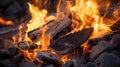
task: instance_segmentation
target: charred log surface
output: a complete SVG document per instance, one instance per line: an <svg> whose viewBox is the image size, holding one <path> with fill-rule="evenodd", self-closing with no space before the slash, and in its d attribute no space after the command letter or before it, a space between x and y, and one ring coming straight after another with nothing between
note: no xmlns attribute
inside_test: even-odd
<svg viewBox="0 0 120 67"><path fill-rule="evenodd" d="M36 58L37 56L37 59L41 60L46 63L48 64L52 64L58 67L62 64L61 63L58 57L50 53L46 52L38 52Z"/></svg>
<svg viewBox="0 0 120 67"><path fill-rule="evenodd" d="M109 42L115 34L117 34L119 33L115 31L113 32L114 31L110 32L102 36L97 38L93 38L89 39L89 46L92 47L99 43L99 42L103 40Z"/></svg>
<svg viewBox="0 0 120 67"><path fill-rule="evenodd" d="M71 24L71 22L70 18L67 18L60 21L61 22L54 21L50 22L42 27L33 31L29 32L28 35L29 36L31 40L36 41L40 38L43 31L47 31L45 32L45 36L50 36L52 40L56 34L61 31L65 28Z"/></svg>
<svg viewBox="0 0 120 67"><path fill-rule="evenodd" d="M61 38L52 44L51 44L50 48L56 52L60 54L67 54L67 53L72 51L74 49L78 47L83 44L86 40L88 40L89 37L92 33L93 29L91 28L87 29L83 29L82 31L79 31L73 34L68 35L62 38Z"/></svg>

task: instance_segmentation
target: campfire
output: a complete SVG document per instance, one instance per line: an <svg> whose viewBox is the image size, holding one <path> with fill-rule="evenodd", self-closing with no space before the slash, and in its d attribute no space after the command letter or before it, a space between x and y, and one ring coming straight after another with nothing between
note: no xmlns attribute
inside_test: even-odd
<svg viewBox="0 0 120 67"><path fill-rule="evenodd" d="M6 1L2 0L0 2L0 66L3 67L57 67L120 67L120 26L120 1L118 0L105 0L107 1L99 0L4 0Z"/></svg>

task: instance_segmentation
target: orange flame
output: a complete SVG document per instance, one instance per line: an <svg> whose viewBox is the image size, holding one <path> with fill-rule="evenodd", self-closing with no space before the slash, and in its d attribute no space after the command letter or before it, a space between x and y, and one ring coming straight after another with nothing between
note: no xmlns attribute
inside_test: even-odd
<svg viewBox="0 0 120 67"><path fill-rule="evenodd" d="M64 64L71 59L71 55L70 54L66 54L68 55L65 55L61 57L61 60Z"/></svg>
<svg viewBox="0 0 120 67"><path fill-rule="evenodd" d="M73 13L73 16L77 16L77 17L79 20L79 22L76 22L74 17L72 20L74 25L75 24L76 24L76 28L71 32L74 32L80 30L82 30L84 28L93 27L94 29L93 35L94 35L100 31L103 30L101 31L106 30L103 32L107 32L110 31L109 27L107 25L103 24L103 17L101 17L98 10L98 6L96 0L76 0L76 2L75 6L71 7L71 11L75 13L74 15Z"/></svg>
<svg viewBox="0 0 120 67"><path fill-rule="evenodd" d="M14 23L10 20L4 20L4 19L0 17L0 25L13 25Z"/></svg>

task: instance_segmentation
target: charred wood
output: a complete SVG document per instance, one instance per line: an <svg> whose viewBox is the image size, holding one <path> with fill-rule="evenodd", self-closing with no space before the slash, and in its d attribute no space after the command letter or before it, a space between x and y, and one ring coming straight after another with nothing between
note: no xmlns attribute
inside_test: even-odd
<svg viewBox="0 0 120 67"><path fill-rule="evenodd" d="M20 55L16 55L14 58L14 63L17 64L23 61L24 57L25 58L23 54L18 54Z"/></svg>
<svg viewBox="0 0 120 67"><path fill-rule="evenodd" d="M100 41L97 45L92 48L90 56L90 60L93 61L102 53L107 51L111 50L111 47L109 43L105 41Z"/></svg>
<svg viewBox="0 0 120 67"><path fill-rule="evenodd" d="M44 62L45 63L49 64L53 64L54 66L58 66L59 67L61 64L60 60L59 59L59 58L52 54L47 52L38 52L36 58Z"/></svg>
<svg viewBox="0 0 120 67"><path fill-rule="evenodd" d="M21 48L22 50L26 50L30 47L29 46L28 42L24 41L22 41L17 44L19 48Z"/></svg>
<svg viewBox="0 0 120 67"><path fill-rule="evenodd" d="M6 50L0 50L0 60L10 59L12 57L10 53Z"/></svg>
<svg viewBox="0 0 120 67"><path fill-rule="evenodd" d="M50 45L50 49L51 49L60 54L66 54L70 52L74 49L81 46L86 40L87 42L87 40L92 33L93 29L91 28L87 29L84 29L81 31L76 32L72 34L70 34L66 36L61 38L52 44Z"/></svg>
<svg viewBox="0 0 120 67"><path fill-rule="evenodd" d="M69 25L71 24L71 22L70 18L66 18L60 21L61 22L53 21L48 23L42 27L33 31L29 32L28 35L29 36L31 40L35 41L41 37L40 35L41 35L43 31L47 31L45 32L45 36L50 36L52 40L56 34L65 28Z"/></svg>
<svg viewBox="0 0 120 67"><path fill-rule="evenodd" d="M113 35L117 34L118 32L113 31L115 32L110 32L102 36L97 38L93 38L89 39L89 45L92 47L99 43L99 42L103 40L108 42L112 39Z"/></svg>

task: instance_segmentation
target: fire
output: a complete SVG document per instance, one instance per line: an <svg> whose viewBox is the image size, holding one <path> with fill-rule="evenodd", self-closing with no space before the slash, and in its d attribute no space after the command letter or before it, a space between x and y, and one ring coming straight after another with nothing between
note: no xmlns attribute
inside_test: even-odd
<svg viewBox="0 0 120 67"><path fill-rule="evenodd" d="M61 59L62 62L65 63L71 59L71 55L69 54L62 56Z"/></svg>
<svg viewBox="0 0 120 67"><path fill-rule="evenodd" d="M99 9L102 5L98 5L98 0L75 0L75 5L70 8L72 16L72 25L71 25L74 29L70 32L72 33L76 32L85 28L91 28L91 26L94 30L90 38L94 38L102 36L103 34L107 34L106 33L111 31L110 26L116 22L114 21L118 21L119 19L119 13L117 8L113 13L114 16L111 18L115 20L112 21L111 19L107 19L107 21L104 20L106 20L105 16L107 15L107 11L110 5L110 1L108 1L105 5L106 7L105 8L106 12L103 17L102 15L101 17ZM83 52L86 53L86 51L89 51L89 47L87 42L80 47L83 47ZM114 19L115 18L117 19Z"/></svg>
<svg viewBox="0 0 120 67"><path fill-rule="evenodd" d="M0 17L0 25L13 25L14 23L10 20L6 20Z"/></svg>
<svg viewBox="0 0 120 67"><path fill-rule="evenodd" d="M50 46L50 36L45 36L45 31L46 33L45 29L42 33L41 37L38 42L36 42L37 45L41 45L41 49L39 50L48 50L49 44Z"/></svg>
<svg viewBox="0 0 120 67"><path fill-rule="evenodd" d="M106 16L101 16L99 11L99 7L97 3L97 0L75 0L75 4L73 6L70 1L64 0L59 0L57 6L57 10L56 8L57 12L56 17L52 16L47 17L47 19L45 19L46 16L48 12L46 9L39 10L37 6L31 5L33 4L28 3L29 7L29 10L32 16L32 19L28 22L27 27L26 34L23 39L22 33L20 33L24 31L22 30L24 26L19 26L19 39L18 37L13 37L14 41L15 40L18 38L18 41L16 42L20 42L22 40L28 41L32 42L29 38L27 34L29 33L27 32L33 31L31 30L37 29L44 25L51 20L54 20L58 22L65 18L70 16L70 13L72 18L72 23L71 27L75 28L69 33L73 33L76 32L85 28L94 28L94 30L92 36L89 38L91 38L105 34L107 32L111 31L109 27L113 24L112 20L108 25L106 22L104 17ZM46 36L46 30L42 30L42 33L38 35L40 35L41 36L37 42L34 43L41 46L41 48L37 51L44 50L48 50L48 48L50 44L50 35ZM61 57L61 61L64 63L71 59L71 55L69 54L67 55L65 55ZM89 49L88 42L87 42L85 43L80 47L83 47L83 51L90 51L86 49ZM13 24L11 23L13 22L9 22L5 21L4 19L0 18L0 24L3 24L4 25L4 22L7 22L5 25ZM115 15L114 17L118 19L119 11L120 10L115 10L113 14ZM25 52L26 56L29 56L30 58L32 57L28 55L30 55L34 56L33 55L28 52ZM110 4L110 2L106 4L106 10L107 10ZM55 52L51 52L51 53L56 54ZM33 54L36 55L35 51ZM38 0L36 0L37 3ZM47 1L49 0L45 0Z"/></svg>
<svg viewBox="0 0 120 67"><path fill-rule="evenodd" d="M76 14L72 14L73 18L72 20L74 25L76 24L76 28L72 31L74 32L75 31L82 30L84 28L93 27L94 29L93 35L96 36L94 35L101 31L106 30L103 32L107 32L110 31L109 27L107 25L103 24L103 17L101 17L99 11L98 10L98 6L96 0L76 0L76 2L75 6L71 7L71 11ZM74 18L74 16L78 18L79 22L78 23L75 19L77 18Z"/></svg>
<svg viewBox="0 0 120 67"><path fill-rule="evenodd" d="M44 18L47 14L47 10L46 9L40 10L39 10L37 6L31 5L33 4L28 3L30 12L32 16L32 18L27 25L28 27L28 31L27 29L28 32L38 28L44 25L45 23Z"/></svg>

